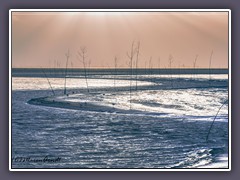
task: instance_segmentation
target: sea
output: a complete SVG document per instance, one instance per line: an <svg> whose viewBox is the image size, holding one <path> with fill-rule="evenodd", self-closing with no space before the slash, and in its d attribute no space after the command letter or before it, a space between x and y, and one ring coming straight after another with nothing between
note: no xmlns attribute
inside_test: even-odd
<svg viewBox="0 0 240 180"><path fill-rule="evenodd" d="M180 169L220 169L224 170L229 168L229 100L229 80L228 69L113 69L73 69L41 68L13 68L11 82L11 116L10 120L11 136L11 169L72 169L81 170L88 169L92 170L103 169L107 170L112 169L145 169L149 170ZM71 109L71 107L55 107L30 104L29 100L44 97L61 98L62 101L84 103L89 103L89 109ZM94 104L97 108L90 108Z"/></svg>

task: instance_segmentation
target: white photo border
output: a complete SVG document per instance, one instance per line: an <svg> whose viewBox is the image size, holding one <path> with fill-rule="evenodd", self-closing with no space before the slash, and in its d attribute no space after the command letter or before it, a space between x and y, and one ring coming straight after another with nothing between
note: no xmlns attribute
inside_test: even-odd
<svg viewBox="0 0 240 180"><path fill-rule="evenodd" d="M231 10L229 9L10 9L9 12L9 171L231 171ZM58 168L55 169L51 168L29 169L31 168L12 168L12 12L228 12L228 82L229 80L228 89L228 150L229 148L228 155L228 168L186 168L172 169L158 168L160 169L155 168L127 169L107 168L91 169L92 168L86 169L80 169L74 168L70 169Z"/></svg>

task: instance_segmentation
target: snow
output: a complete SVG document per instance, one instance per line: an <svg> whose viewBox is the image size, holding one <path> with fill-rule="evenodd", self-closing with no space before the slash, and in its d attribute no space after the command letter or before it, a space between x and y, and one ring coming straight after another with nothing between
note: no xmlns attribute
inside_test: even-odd
<svg viewBox="0 0 240 180"><path fill-rule="evenodd" d="M38 103L38 105L42 105L73 109L77 109L106 112L130 113L134 113L146 115L157 115L173 117L182 117L183 119L200 120L212 121L216 113L223 103L228 97L228 92L226 88L222 88L224 77L223 75L212 75L212 81L210 85L216 88L209 88L209 76L199 75L196 79L188 75L176 76L169 79L166 75L154 75L149 79L144 76L139 76L138 84L137 90L135 85L136 81L134 80L119 79L115 80L104 77L104 79L89 79L88 81L90 94L86 92L87 86L86 88L85 79L67 79L67 88L72 90L68 91L68 95L59 95L40 98L42 103ZM216 119L216 121L227 121L228 107L226 104L221 110ZM52 86L58 90L61 86L62 80L51 79L53 82ZM80 86L83 89L76 92L73 90ZM31 103L37 103L37 100L32 99ZM21 79L17 78L16 85ZM47 82L42 88L46 89ZM130 84L132 85L130 94ZM25 87L20 87L21 91ZM39 85L40 81L35 84Z"/></svg>

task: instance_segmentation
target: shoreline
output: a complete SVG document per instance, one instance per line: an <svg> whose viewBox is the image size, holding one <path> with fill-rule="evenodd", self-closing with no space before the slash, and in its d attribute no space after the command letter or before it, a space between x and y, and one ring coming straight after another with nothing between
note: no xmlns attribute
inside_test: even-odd
<svg viewBox="0 0 240 180"><path fill-rule="evenodd" d="M47 107L60 108L74 110L90 111L99 112L103 112L121 114L129 114L152 115L163 115L167 113L160 113L148 112L130 109L129 110L121 109L117 108L113 106L96 105L95 103L89 102L79 102L59 101L53 99L59 97L64 97L62 96L53 96L51 97L43 97L30 99L30 100L26 102L31 105L45 106Z"/></svg>

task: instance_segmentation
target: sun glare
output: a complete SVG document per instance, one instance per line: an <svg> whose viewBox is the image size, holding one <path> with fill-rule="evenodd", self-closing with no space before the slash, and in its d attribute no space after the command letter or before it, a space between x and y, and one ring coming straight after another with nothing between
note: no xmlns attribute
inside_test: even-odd
<svg viewBox="0 0 240 180"><path fill-rule="evenodd" d="M115 16L130 15L138 15L140 14L141 15L145 13L139 13L135 12L135 13L130 12L114 11L73 11L71 12L65 12L61 13L64 15L75 16L81 15L92 16L100 17L107 16Z"/></svg>
<svg viewBox="0 0 240 180"><path fill-rule="evenodd" d="M85 15L100 16L98 17L105 16L118 16L126 14L123 12L114 12L110 11L112 12L106 11L96 11L94 12L82 12L87 14Z"/></svg>
<svg viewBox="0 0 240 180"><path fill-rule="evenodd" d="M98 17L99 15L99 17L106 16L122 15L125 13L120 12L116 12L100 11L83 11L81 12L64 12L64 15L75 16L81 15L94 16Z"/></svg>
<svg viewBox="0 0 240 180"><path fill-rule="evenodd" d="M90 15L99 16L103 16L108 15L108 12L89 12L86 14Z"/></svg>

